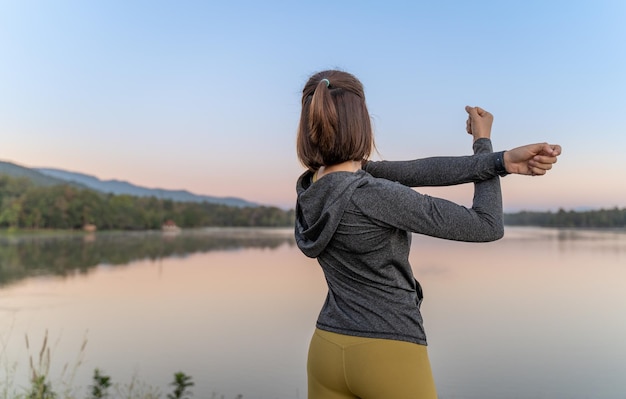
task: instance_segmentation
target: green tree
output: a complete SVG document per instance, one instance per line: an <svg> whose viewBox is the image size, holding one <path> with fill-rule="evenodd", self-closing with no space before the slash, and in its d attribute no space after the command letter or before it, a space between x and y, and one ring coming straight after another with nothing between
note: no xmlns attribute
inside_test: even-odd
<svg viewBox="0 0 626 399"><path fill-rule="evenodd" d="M0 225L7 226L11 228L19 227L19 220L22 208L20 201L18 199L10 198L5 198L2 204L2 208L0 211Z"/></svg>

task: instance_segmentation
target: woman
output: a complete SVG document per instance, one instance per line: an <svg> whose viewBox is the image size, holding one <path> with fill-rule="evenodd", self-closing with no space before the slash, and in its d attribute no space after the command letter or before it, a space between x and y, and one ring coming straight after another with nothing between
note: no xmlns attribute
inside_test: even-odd
<svg viewBox="0 0 626 399"><path fill-rule="evenodd" d="M473 137L474 156L435 158L402 162L372 162L366 160L375 145L362 85L353 75L333 70L318 73L310 78L303 90L301 118L297 138L297 153L300 161L308 170L298 178L295 233L297 244L304 254L317 259L323 270L328 284L328 295L318 318L316 329L310 344L307 370L309 399L417 399L437 399L426 347L427 342L419 309L422 298L421 287L414 277L408 259L412 232L453 240L480 242L497 240L503 236L502 205L499 177L510 173L542 175L551 168L560 152L559 145L535 144L493 154L490 139L493 116L480 108L465 107L469 115L466 128ZM472 209L445 200L420 194L410 187L451 185L474 181L475 189Z"/></svg>

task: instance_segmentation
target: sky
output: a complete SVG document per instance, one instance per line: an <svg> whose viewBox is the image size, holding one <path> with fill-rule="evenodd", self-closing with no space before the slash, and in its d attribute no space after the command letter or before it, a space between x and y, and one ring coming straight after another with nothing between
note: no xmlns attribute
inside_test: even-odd
<svg viewBox="0 0 626 399"><path fill-rule="evenodd" d="M530 143L547 142L560 144L564 152L553 170L544 177L508 176L502 179L505 211L626 207L626 127L626 3L622 1L347 1L132 1L0 0L0 159L29 167L52 167L108 179L124 180L144 187L188 190L197 194L238 197L258 203L290 208L295 202L295 181L303 169L295 154L295 135L299 118L301 89L310 75L323 69L340 69L353 73L363 82L379 151L372 159L402 160L444 155L470 155L472 138L465 132L465 105L479 105L495 115L492 136L495 151ZM472 186L417 190L471 205Z"/></svg>

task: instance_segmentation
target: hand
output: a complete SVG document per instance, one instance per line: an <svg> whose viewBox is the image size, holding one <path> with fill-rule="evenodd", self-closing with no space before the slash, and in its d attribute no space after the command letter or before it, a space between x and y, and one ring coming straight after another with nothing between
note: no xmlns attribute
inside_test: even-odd
<svg viewBox="0 0 626 399"><path fill-rule="evenodd" d="M474 107L466 106L465 109L469 115L466 124L466 131L473 136L475 141L480 138L490 138L491 132L491 128L493 121L493 115L479 107Z"/></svg>
<svg viewBox="0 0 626 399"><path fill-rule="evenodd" d="M504 165L508 173L534 176L537 175L543 175L547 173L557 161L557 157L561 154L561 146L544 143L536 143L515 148L504 153Z"/></svg>

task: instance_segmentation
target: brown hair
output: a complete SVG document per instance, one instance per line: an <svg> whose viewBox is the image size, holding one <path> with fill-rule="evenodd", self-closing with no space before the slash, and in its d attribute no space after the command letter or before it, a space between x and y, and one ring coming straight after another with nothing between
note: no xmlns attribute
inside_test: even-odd
<svg viewBox="0 0 626 399"><path fill-rule="evenodd" d="M346 72L335 70L329 70L314 74L305 85L302 94L302 111L297 136L297 154L300 161L303 165L311 170L315 170L324 165L328 166L348 161L362 161L367 159L374 147L374 141L370 118L367 108L362 84L357 78Z"/></svg>

